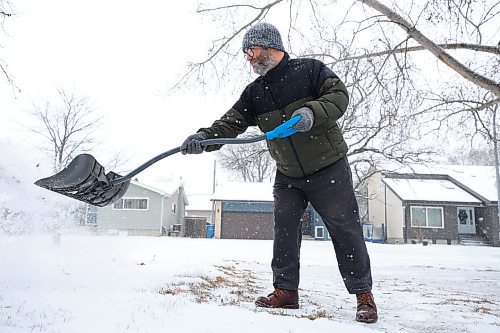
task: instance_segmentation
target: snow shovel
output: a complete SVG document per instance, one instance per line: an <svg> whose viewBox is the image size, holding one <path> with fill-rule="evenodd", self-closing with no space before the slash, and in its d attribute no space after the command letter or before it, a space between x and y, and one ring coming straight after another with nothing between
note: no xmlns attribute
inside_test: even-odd
<svg viewBox="0 0 500 333"><path fill-rule="evenodd" d="M124 196L130 184L131 179L136 175L155 163L169 156L182 151L180 146L159 154L124 176L121 176L111 171L105 174L104 167L100 165L92 155L88 154L80 154L71 161L69 165L58 173L52 176L38 180L34 183L39 186L47 189L95 206L102 207L111 204ZM278 126L273 130L257 136L246 138L227 138L209 139L201 141L202 146L230 144L242 144L258 142L265 139L272 140L278 138L285 138L297 132L292 126L296 124L301 118L301 116L296 116L291 119Z"/></svg>

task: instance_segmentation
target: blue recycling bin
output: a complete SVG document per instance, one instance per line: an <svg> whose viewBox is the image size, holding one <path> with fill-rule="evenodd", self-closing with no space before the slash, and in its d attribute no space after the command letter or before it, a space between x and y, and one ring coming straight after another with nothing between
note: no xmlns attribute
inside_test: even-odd
<svg viewBox="0 0 500 333"><path fill-rule="evenodd" d="M206 227L206 238L214 238L215 225L213 224L207 224Z"/></svg>

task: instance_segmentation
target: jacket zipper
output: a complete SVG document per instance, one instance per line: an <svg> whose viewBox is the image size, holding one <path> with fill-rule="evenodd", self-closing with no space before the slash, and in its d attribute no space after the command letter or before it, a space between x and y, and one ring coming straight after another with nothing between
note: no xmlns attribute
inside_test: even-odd
<svg viewBox="0 0 500 333"><path fill-rule="evenodd" d="M301 162L299 158L298 154L292 141L291 137L288 137L289 142L292 147L293 152L300 168L303 174L303 178L304 177L306 176L305 171Z"/></svg>
<svg viewBox="0 0 500 333"><path fill-rule="evenodd" d="M302 172L304 178L306 175L305 171L299 157L292 140L290 136L286 138L287 139L292 148L293 153L299 166ZM270 89L268 87L267 91L268 90L272 100L275 105L276 108L280 111L282 115L282 119L286 118L286 116L283 109L279 108Z"/></svg>

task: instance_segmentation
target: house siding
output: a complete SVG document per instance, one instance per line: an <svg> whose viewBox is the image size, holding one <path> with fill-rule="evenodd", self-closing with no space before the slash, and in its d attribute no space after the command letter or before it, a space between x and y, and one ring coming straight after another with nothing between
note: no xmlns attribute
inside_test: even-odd
<svg viewBox="0 0 500 333"><path fill-rule="evenodd" d="M169 197L165 197L164 201L163 222L163 227L167 230L171 230L171 226L175 224L183 224L184 220L185 213L185 209L183 201L184 194L181 186L174 194ZM176 210L175 215L172 211L172 206L175 202L176 206Z"/></svg>
<svg viewBox="0 0 500 333"><path fill-rule="evenodd" d="M490 220L493 221L492 230L493 235L492 240L494 246L499 246L500 248L500 222L498 216L499 216L498 211L498 206L491 208L491 215Z"/></svg>
<svg viewBox="0 0 500 333"><path fill-rule="evenodd" d="M372 223L380 228L385 219L384 216L384 203L385 201L384 192L381 188L382 181L382 177L381 173L375 173L369 178L368 185L368 196L369 200L368 205L368 222Z"/></svg>
<svg viewBox="0 0 500 333"><path fill-rule="evenodd" d="M383 183L381 173L376 173L369 179L368 186L369 203L368 214L368 221L378 228L383 228L388 242L393 243L404 242L404 228L405 214L402 200L387 186Z"/></svg>
<svg viewBox="0 0 500 333"><path fill-rule="evenodd" d="M220 239L221 238L222 216L222 202L220 201L216 201L215 204L215 215L214 213L215 219L215 231L214 236L216 239Z"/></svg>
<svg viewBox="0 0 500 333"><path fill-rule="evenodd" d="M383 221L385 221L385 225L387 236L387 240L390 242L402 242L404 238L403 234L404 228L404 209L402 201L400 200L390 188L386 186L385 189L385 194L387 202L385 206L385 215Z"/></svg>
<svg viewBox="0 0 500 333"><path fill-rule="evenodd" d="M434 203L408 202L405 211L405 216L407 232L406 237L408 241L414 240L416 241L424 239L435 242L438 240L445 240L451 243L456 243L458 239L457 214L457 208L458 206L462 207L464 205L441 205ZM420 206L442 208L443 210L443 228L411 227L411 207Z"/></svg>
<svg viewBox="0 0 500 333"><path fill-rule="evenodd" d="M478 234L485 236L491 241L493 246L500 247L500 229L498 219L498 209L496 205L494 206L489 206L475 210L476 218L476 223L478 230ZM482 218L482 221L479 220Z"/></svg>
<svg viewBox="0 0 500 333"><path fill-rule="evenodd" d="M226 239L273 239L273 202L254 202L232 201L227 202L222 202L221 227L221 238Z"/></svg>
<svg viewBox="0 0 500 333"><path fill-rule="evenodd" d="M148 198L148 210L121 210L113 209L111 205L99 209L97 214L98 228L103 229L130 230L129 234L136 234L159 235L161 231L161 213L163 196L160 194L134 184L131 184L124 198ZM142 234L139 230L145 231Z"/></svg>

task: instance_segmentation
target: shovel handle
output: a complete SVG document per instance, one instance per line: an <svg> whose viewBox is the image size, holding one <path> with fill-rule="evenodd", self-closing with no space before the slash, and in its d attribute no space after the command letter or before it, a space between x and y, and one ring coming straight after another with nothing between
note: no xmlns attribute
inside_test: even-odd
<svg viewBox="0 0 500 333"><path fill-rule="evenodd" d="M202 146L233 144L241 144L254 143L266 139L270 140L287 137L298 132L293 127L297 122L301 120L301 116L296 116L278 126L274 129L261 135L245 138L221 138L209 139L201 141L200 142ZM124 176L111 180L109 185L114 186L126 182L153 164L167 157L180 152L182 148L179 146L158 155L154 157L129 173Z"/></svg>
<svg viewBox="0 0 500 333"><path fill-rule="evenodd" d="M162 153L154 157L143 164L137 168L133 170L124 176L115 179L110 181L112 187L123 183L131 179L138 174L153 164L167 157L175 154L181 152L181 147L179 146ZM225 138L209 139L201 141L202 146L216 145L235 144L241 144L252 143L260 141L266 139L266 135L265 134L261 135L247 138Z"/></svg>

